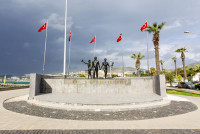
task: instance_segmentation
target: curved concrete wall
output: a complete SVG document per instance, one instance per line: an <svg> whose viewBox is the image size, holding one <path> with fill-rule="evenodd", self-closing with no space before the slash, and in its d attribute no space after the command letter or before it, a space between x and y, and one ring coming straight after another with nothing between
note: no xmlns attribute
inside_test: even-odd
<svg viewBox="0 0 200 134"><path fill-rule="evenodd" d="M31 84L30 95L28 96L34 96L32 93L44 91L48 93L48 92L57 93L62 93L67 94L71 93L92 94L136 94L134 95L141 94L150 94L154 93L164 97L166 96L165 77L164 75L157 76L153 77L130 78L125 78L105 79L77 79L49 78L43 78L42 82L39 80L36 81L34 77L41 78L35 74L31 74L31 79L32 77ZM42 87L37 85L39 84L38 83L42 84ZM34 95L36 96L37 94Z"/></svg>
<svg viewBox="0 0 200 134"><path fill-rule="evenodd" d="M153 83L154 83L153 79L149 78L141 78L143 79L137 78L127 78L123 79L101 79L97 80L79 79L44 79L48 86L47 89L52 89L52 93L77 93L96 94L105 94L112 93L117 94L130 93L134 94L153 93Z"/></svg>

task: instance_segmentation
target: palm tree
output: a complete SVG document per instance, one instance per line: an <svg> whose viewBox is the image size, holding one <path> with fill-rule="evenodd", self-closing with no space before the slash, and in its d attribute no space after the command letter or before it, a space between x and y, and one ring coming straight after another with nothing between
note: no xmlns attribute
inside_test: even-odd
<svg viewBox="0 0 200 134"><path fill-rule="evenodd" d="M155 68L153 67L151 67L150 70L152 76L154 76L156 72Z"/></svg>
<svg viewBox="0 0 200 134"><path fill-rule="evenodd" d="M195 67L195 72L198 73L200 72L200 65L196 64Z"/></svg>
<svg viewBox="0 0 200 134"><path fill-rule="evenodd" d="M153 23L153 24L152 26L148 26L146 30L144 30L150 33L153 33L153 40L152 40L154 44L155 48L154 47L155 51L156 66L156 71L157 75L160 75L160 70L159 55L159 34L161 30L165 24L165 22L162 22L159 26L157 23Z"/></svg>
<svg viewBox="0 0 200 134"><path fill-rule="evenodd" d="M187 78L187 77L185 65L185 52L189 52L188 51L185 47L183 48L178 49L174 52L181 53L181 57L183 65L184 75L184 82Z"/></svg>
<svg viewBox="0 0 200 134"><path fill-rule="evenodd" d="M162 72L164 70L163 67L163 65L165 61L161 60L160 61L162 69Z"/></svg>
<svg viewBox="0 0 200 134"><path fill-rule="evenodd" d="M178 58L174 57L171 59L174 60L175 66L175 70L176 76L177 78L177 67L176 63L177 59Z"/></svg>
<svg viewBox="0 0 200 134"><path fill-rule="evenodd" d="M145 56L140 54L142 53L136 53L138 54L133 54L131 57L131 58L136 59L136 66L135 64L137 71L137 75L139 78L140 74L140 64L141 66L140 59L141 61L144 57Z"/></svg>

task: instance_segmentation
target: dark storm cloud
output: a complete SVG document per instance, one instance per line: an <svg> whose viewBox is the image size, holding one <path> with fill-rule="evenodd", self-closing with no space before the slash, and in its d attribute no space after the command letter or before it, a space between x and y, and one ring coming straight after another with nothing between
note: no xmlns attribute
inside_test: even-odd
<svg viewBox="0 0 200 134"><path fill-rule="evenodd" d="M170 57L175 55L174 50L179 47L185 46L189 48L193 58L188 61L197 61L194 57L199 55L198 46L200 41L198 33L195 37L188 37L182 32L185 30L196 32L199 26L200 20L198 15L200 3L199 1L193 0L184 1L184 3L180 0L173 1L147 0L143 1L131 0L119 1L121 0L103 0L99 1L95 0L68 0L68 32L72 29L71 70L74 71L85 70L86 66L79 61L82 59L86 60L93 59L93 44L88 44L96 34L97 38L97 55L102 63L104 57L115 60L116 66L121 66L122 43L124 45L125 51L126 66L134 66L133 61L130 57L133 53L141 52L146 56L146 33L144 32L140 32L140 27L144 24L146 19L147 19L149 23L167 21L165 29L161 32L160 43L160 53L162 59L167 61L168 68L173 68ZM49 19L49 23L46 62L46 73L61 73L63 69L64 26L65 0L61 0L57 1L53 0L5 0L0 2L0 55L1 59L0 70L0 74L15 74L17 75L34 72L41 73L42 71L45 31L38 33L37 30L44 24L45 19ZM149 37L150 55L151 66L155 66L154 55L154 48L152 42L152 33ZM115 42L121 32L123 33L123 40L120 44ZM146 67L146 57L145 57L143 62L142 67ZM184 42L189 42L195 45L188 45ZM182 65L180 61L179 66Z"/></svg>

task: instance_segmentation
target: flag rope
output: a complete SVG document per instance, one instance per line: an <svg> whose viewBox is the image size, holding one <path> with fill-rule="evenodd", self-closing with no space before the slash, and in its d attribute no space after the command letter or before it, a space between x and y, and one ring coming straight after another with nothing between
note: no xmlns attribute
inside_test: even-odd
<svg viewBox="0 0 200 134"><path fill-rule="evenodd" d="M71 48L71 37L70 37L70 44L69 44L69 64L68 64L68 78L70 76L70 48ZM70 31L70 34L71 34L71 31ZM71 35L70 36L71 36Z"/></svg>
<svg viewBox="0 0 200 134"><path fill-rule="evenodd" d="M147 33L147 62L148 72L148 76L150 76L150 72L149 69L150 71L149 66L149 50L148 37L148 31Z"/></svg>
<svg viewBox="0 0 200 134"><path fill-rule="evenodd" d="M44 74L45 69L46 57L46 51L47 39L47 35L48 25L48 21L47 19L47 23L46 26L47 24L46 29L46 33L45 46L44 53L44 57L43 70L43 76Z"/></svg>

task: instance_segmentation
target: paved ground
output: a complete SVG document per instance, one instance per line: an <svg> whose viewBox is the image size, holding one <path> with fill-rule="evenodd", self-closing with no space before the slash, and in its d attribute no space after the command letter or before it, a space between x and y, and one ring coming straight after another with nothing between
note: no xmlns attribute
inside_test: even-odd
<svg viewBox="0 0 200 134"><path fill-rule="evenodd" d="M141 109L125 111L110 111L112 112L106 111L102 112L82 111L70 111L55 109L48 108L35 106L30 104L25 101L16 101L12 102L5 102L3 107L11 111L13 111L19 113L36 116L50 118L59 119L74 120L103 121L122 120L120 121L131 120L143 120L148 119L165 117L183 114L194 111L198 109L197 106L190 102L186 102L180 101L181 102L176 101L172 101L171 104L166 106L162 107L147 109Z"/></svg>
<svg viewBox="0 0 200 134"><path fill-rule="evenodd" d="M200 109L196 110L196 111L181 115L174 116L161 118L157 119L153 119L134 121L83 121L63 120L37 117L26 115L15 113L7 110L3 108L3 101L8 98L12 98L11 97L24 95L28 93L28 89L23 89L19 90L7 91L0 92L0 130L34 130L32 129L41 130L46 130L48 129L53 130L58 129L62 130L66 129L71 130L91 130L98 129L95 131L104 129L116 130L123 129L121 130L128 129L180 129L200 129ZM190 100L200 108L200 98L196 97L190 97L184 96L184 98L186 98ZM192 134L192 130L188 130L191 132ZM195 132L199 133L199 130ZM152 131L154 134L153 130ZM175 130L174 131L176 134Z"/></svg>
<svg viewBox="0 0 200 134"><path fill-rule="evenodd" d="M20 130L15 130L11 131L0 131L0 133L5 134L19 134L23 133L28 134L200 134L200 130L30 130L26 131Z"/></svg>

